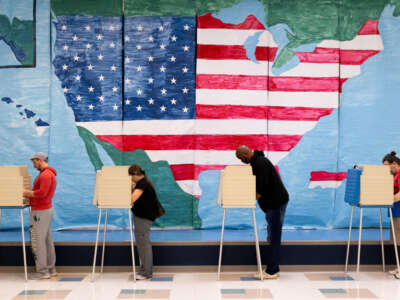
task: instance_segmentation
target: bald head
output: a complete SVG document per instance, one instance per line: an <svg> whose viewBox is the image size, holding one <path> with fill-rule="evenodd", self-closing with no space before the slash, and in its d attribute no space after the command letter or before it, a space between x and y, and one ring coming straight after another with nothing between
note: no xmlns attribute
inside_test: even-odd
<svg viewBox="0 0 400 300"><path fill-rule="evenodd" d="M253 151L245 145L240 145L242 146L237 147L236 152L236 157L242 161L242 162L247 164L251 162L250 161L253 155Z"/></svg>

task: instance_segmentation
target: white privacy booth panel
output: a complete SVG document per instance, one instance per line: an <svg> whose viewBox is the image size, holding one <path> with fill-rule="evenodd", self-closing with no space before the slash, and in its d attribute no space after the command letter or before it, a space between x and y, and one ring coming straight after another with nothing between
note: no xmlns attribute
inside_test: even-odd
<svg viewBox="0 0 400 300"><path fill-rule="evenodd" d="M23 197L22 194L24 189L31 189L32 185L31 181L32 181L31 177L28 172L28 166L0 166L0 206L24 206L29 204L29 199Z"/></svg>
<svg viewBox="0 0 400 300"><path fill-rule="evenodd" d="M256 207L256 181L255 177L252 173L252 170L250 166L227 166L221 172L218 195L217 204L225 208L251 208Z"/></svg>
<svg viewBox="0 0 400 300"><path fill-rule="evenodd" d="M103 166L102 170L96 172L95 186L94 190L93 199L93 204L99 207L110 208L127 208L131 207L131 198L132 184L131 177L128 173L129 166Z"/></svg>
<svg viewBox="0 0 400 300"><path fill-rule="evenodd" d="M390 167L386 165L366 165L362 167L362 174L360 180L360 197L359 204L363 206L380 206L393 205L393 193L394 189L393 184L393 176L390 172Z"/></svg>

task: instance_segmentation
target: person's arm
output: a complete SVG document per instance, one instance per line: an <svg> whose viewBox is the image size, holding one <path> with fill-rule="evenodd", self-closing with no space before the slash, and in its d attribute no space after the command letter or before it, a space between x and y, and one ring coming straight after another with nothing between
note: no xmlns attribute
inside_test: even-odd
<svg viewBox="0 0 400 300"><path fill-rule="evenodd" d="M35 190L29 190L25 189L23 192L23 197L31 198L34 197L43 197L47 195L51 187L52 181L52 177L50 173L44 172L44 173L39 176L41 176L40 181L40 188Z"/></svg>
<svg viewBox="0 0 400 300"><path fill-rule="evenodd" d="M265 196L266 192L266 186L268 185L269 177L269 167L268 165L265 161L259 160L255 166L256 176L256 199L258 199L262 196Z"/></svg>
<svg viewBox="0 0 400 300"><path fill-rule="evenodd" d="M394 195L394 202L399 202L400 200L400 192L398 192L398 193Z"/></svg>
<svg viewBox="0 0 400 300"><path fill-rule="evenodd" d="M131 205L133 205L140 197L143 193L143 190L139 189L135 189L132 193L131 198Z"/></svg>
<svg viewBox="0 0 400 300"><path fill-rule="evenodd" d="M29 197L44 197L48 194L51 187L52 181L52 177L50 173L45 171L39 176L41 176L40 181L40 188L35 190L34 188L32 191L32 196Z"/></svg>
<svg viewBox="0 0 400 300"><path fill-rule="evenodd" d="M24 190L23 193L23 197L29 198L34 197L34 192L30 190Z"/></svg>

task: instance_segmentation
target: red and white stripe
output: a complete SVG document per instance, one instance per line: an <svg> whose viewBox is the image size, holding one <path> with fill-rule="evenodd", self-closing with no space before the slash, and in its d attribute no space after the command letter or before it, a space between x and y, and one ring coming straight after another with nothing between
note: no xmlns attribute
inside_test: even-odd
<svg viewBox="0 0 400 300"><path fill-rule="evenodd" d="M310 173L310 181L309 188L314 188L318 187L325 188L337 188L342 184L343 180L347 178L347 173L345 172L333 172L319 171L315 171Z"/></svg>
<svg viewBox="0 0 400 300"><path fill-rule="evenodd" d="M136 149L144 149L152 161L167 160L177 181L185 191L197 196L202 193L198 183L198 175L205 170L217 170L229 165L241 163L235 158L235 150L238 145L245 144L254 149L264 150L272 162L276 165L298 143L304 134L314 128L320 118L329 114L338 107L341 85L348 79L360 73L360 65L367 59L382 50L382 44L377 27L377 22L368 21L353 40L344 42L334 41L322 41L313 52L301 52L295 53L301 62L296 67L280 75L275 75L270 71L277 52L277 46L272 36L256 18L250 15L243 23L236 25L222 23L209 14L198 17L197 30L196 95L196 120L147 120L116 122L88 122L76 124L88 129L103 141L110 142L121 151L132 151ZM258 63L249 60L243 45L248 37L262 30L255 53Z"/></svg>

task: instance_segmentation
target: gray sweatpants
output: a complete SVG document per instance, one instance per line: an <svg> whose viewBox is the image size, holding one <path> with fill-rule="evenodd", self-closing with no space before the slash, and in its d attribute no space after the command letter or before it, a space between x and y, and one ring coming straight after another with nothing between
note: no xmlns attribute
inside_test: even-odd
<svg viewBox="0 0 400 300"><path fill-rule="evenodd" d="M31 210L30 217L30 229L31 243L32 251L34 256L36 267L36 271L39 273L45 274L55 270L55 265L56 259L54 243L53 243L51 231L51 224L53 216L53 208L43 210Z"/></svg>
<svg viewBox="0 0 400 300"><path fill-rule="evenodd" d="M141 271L142 275L147 276L153 275L152 274L153 258L151 242L150 241L150 229L153 222L147 219L134 216L134 227L135 239L139 257L141 264Z"/></svg>

